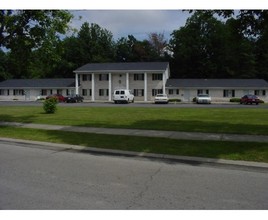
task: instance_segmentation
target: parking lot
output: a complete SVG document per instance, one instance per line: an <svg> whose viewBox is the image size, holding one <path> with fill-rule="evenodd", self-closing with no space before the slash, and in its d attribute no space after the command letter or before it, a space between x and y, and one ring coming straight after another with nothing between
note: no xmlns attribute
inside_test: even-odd
<svg viewBox="0 0 268 220"><path fill-rule="evenodd" d="M132 107L130 108L135 107L156 108L154 107L161 108L263 108L268 109L268 105L266 104L254 105L242 105L238 103L227 103L229 102L223 103L202 104L188 103L178 103L160 104L156 104L148 102L138 102L127 104L115 104L112 102L83 102L81 103L59 103L59 106L74 107ZM43 103L40 101L0 101L0 106L42 106Z"/></svg>

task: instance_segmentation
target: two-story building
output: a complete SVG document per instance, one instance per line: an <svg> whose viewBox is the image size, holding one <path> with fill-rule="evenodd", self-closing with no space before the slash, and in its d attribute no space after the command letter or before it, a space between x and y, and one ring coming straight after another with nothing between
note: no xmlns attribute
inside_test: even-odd
<svg viewBox="0 0 268 220"><path fill-rule="evenodd" d="M126 89L131 90L135 97L135 100L140 101L152 101L156 94L165 92L166 82L170 75L169 64L168 62L126 62L124 63L89 63L75 70L76 94L79 94L83 96L85 100L95 101L98 100L103 100L112 101L113 91L117 89Z"/></svg>

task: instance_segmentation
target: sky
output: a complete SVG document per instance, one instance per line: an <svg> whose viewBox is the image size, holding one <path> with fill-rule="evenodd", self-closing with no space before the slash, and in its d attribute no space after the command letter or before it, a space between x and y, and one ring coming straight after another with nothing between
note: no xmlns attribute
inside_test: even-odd
<svg viewBox="0 0 268 220"><path fill-rule="evenodd" d="M141 40L148 39L148 34L153 32L162 33L165 35L165 39L170 40L170 34L174 31L185 25L187 19L190 15L187 11L177 10L71 10L71 13L75 16L71 24L71 26L79 30L81 26L84 22L92 23L96 23L101 27L111 31L114 37L114 41L122 37L126 37L129 35L133 35L136 39ZM78 20L81 15L82 19Z"/></svg>

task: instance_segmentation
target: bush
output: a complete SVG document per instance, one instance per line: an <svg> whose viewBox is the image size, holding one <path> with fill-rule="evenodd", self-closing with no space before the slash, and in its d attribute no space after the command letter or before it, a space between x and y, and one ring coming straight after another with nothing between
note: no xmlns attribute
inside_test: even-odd
<svg viewBox="0 0 268 220"><path fill-rule="evenodd" d="M56 109L57 111L57 106L58 100L55 98L48 98L50 99L46 99L43 104L43 108L44 110L47 114L51 114L55 113Z"/></svg>
<svg viewBox="0 0 268 220"><path fill-rule="evenodd" d="M173 99L169 99L169 102L181 102L181 99L175 99L177 98Z"/></svg>
<svg viewBox="0 0 268 220"><path fill-rule="evenodd" d="M230 102L238 102L239 103L241 99L239 98L232 98L231 97Z"/></svg>
<svg viewBox="0 0 268 220"><path fill-rule="evenodd" d="M193 102L195 103L197 99L195 96L192 101Z"/></svg>

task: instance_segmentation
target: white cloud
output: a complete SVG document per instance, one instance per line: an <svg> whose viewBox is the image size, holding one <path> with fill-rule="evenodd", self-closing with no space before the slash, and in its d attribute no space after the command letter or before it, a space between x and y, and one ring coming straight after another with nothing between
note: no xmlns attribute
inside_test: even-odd
<svg viewBox="0 0 268 220"><path fill-rule="evenodd" d="M138 40L146 39L148 34L152 32L165 33L166 38L169 38L170 33L174 30L184 25L186 20L189 16L189 12L183 12L180 10L81 10L77 11L72 11L76 18L73 22L73 26L79 30L82 23L86 22L91 23L95 23L99 25L103 28L105 28L113 33L115 39L126 36L131 34L135 36ZM77 20L79 16L83 16L81 21Z"/></svg>

